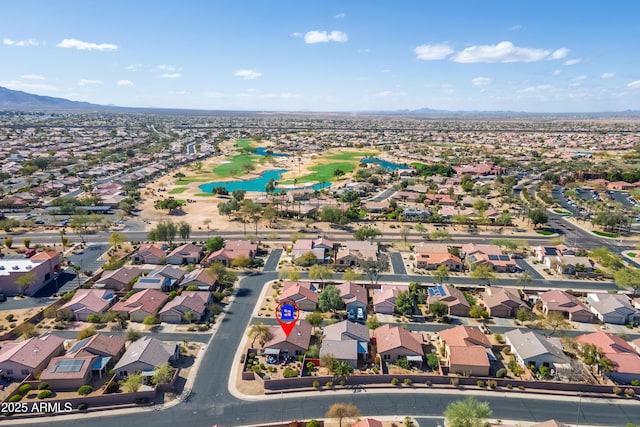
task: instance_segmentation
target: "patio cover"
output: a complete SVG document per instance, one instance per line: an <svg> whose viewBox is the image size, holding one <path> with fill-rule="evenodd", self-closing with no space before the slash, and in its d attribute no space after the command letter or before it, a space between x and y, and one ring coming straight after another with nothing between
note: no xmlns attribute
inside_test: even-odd
<svg viewBox="0 0 640 427"><path fill-rule="evenodd" d="M365 354L368 352L367 347L367 343L363 341L358 341L358 347L357 345L358 350L358 354Z"/></svg>
<svg viewBox="0 0 640 427"><path fill-rule="evenodd" d="M276 355L276 356L280 354L280 349L274 348L268 348L264 350L264 354L267 355Z"/></svg>
<svg viewBox="0 0 640 427"><path fill-rule="evenodd" d="M418 362L422 363L423 359L422 356L414 355L409 355L405 358L407 358L407 361L412 362Z"/></svg>

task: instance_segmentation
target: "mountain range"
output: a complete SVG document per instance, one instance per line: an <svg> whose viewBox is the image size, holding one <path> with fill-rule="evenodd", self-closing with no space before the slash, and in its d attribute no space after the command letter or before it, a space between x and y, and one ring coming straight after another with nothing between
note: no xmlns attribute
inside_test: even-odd
<svg viewBox="0 0 640 427"><path fill-rule="evenodd" d="M110 105L102 105L85 102L74 101L62 98L38 95L10 89L0 86L0 110L27 111L89 111L150 112L162 112L174 114L189 114L197 111L204 112L203 110L140 108L121 107ZM640 117L640 111L606 112L580 113L536 113L505 111L455 111L431 109L427 107L413 110L373 111L362 111L357 113L364 116L369 115L394 115L448 117L455 118L478 118L523 117L567 117L580 118L617 117L636 118ZM243 112L237 111L233 113L246 114L252 114L248 111ZM305 114L303 111L298 114Z"/></svg>

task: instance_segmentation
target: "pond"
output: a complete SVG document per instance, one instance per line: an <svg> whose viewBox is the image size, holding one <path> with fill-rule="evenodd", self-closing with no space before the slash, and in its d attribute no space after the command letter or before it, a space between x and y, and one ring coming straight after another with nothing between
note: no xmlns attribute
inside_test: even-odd
<svg viewBox="0 0 640 427"><path fill-rule="evenodd" d="M289 154L273 152L270 147L261 147L255 149L254 154L259 155L265 156L284 157L290 157L290 155Z"/></svg>
<svg viewBox="0 0 640 427"><path fill-rule="evenodd" d="M256 178L239 181L223 181L206 183L199 186L200 190L205 193L211 193L213 188L220 187L224 187L229 192L236 190L244 190L248 192L265 192L267 183L272 179L279 180L283 174L289 171L282 169L278 169L276 170L269 170L264 172ZM292 189L305 189L309 188L315 190L323 189L323 184L319 183L314 185L292 186L282 187L289 190ZM276 187L276 192L280 192L280 189Z"/></svg>
<svg viewBox="0 0 640 427"><path fill-rule="evenodd" d="M393 171L400 169L409 169L409 166L399 164L376 158L365 158L360 161L362 163L369 164L373 163L378 164L385 169Z"/></svg>

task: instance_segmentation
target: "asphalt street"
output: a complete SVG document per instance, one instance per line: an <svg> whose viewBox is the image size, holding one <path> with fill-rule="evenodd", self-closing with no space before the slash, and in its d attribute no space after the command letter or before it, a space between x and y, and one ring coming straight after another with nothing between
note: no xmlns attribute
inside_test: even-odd
<svg viewBox="0 0 640 427"><path fill-rule="evenodd" d="M44 420L35 419L30 425L73 426L111 427L115 425L130 425L159 427L170 426L182 426L207 427L217 424L223 426L254 424L323 417L330 405L337 402L351 403L358 406L363 416L430 416L440 417L448 404L464 396L463 392L458 390L448 393L442 391L424 392L408 389L378 392L364 388L349 392L325 391L304 395L282 395L255 401L242 401L231 395L227 389L228 377L235 362L235 351L242 339L263 285L277 277L276 272L266 272L261 275L249 276L242 279L234 301L203 357L189 400L163 410L141 410L112 415L107 412L73 417L55 417ZM638 422L638 405L630 406L620 401L605 399L589 399L583 398L581 402L553 397L549 399L533 394L522 395L499 392L489 392L481 398L488 401L496 418L536 421L540 422L552 418L561 422L572 423L578 419L582 424L623 426L631 422ZM441 425L439 418L429 418L425 425ZM3 425L12 425L11 420L3 420Z"/></svg>

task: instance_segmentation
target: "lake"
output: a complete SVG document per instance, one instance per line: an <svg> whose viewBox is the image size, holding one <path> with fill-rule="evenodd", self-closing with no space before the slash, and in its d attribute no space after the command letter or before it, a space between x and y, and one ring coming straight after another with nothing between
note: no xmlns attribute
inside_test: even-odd
<svg viewBox="0 0 640 427"><path fill-rule="evenodd" d="M378 164L385 169L393 171L400 169L409 169L409 166L399 164L376 158L366 158L359 161L362 163L369 164L373 163L374 164Z"/></svg>
<svg viewBox="0 0 640 427"><path fill-rule="evenodd" d="M266 147L255 148L254 154L259 155L265 156L284 157L290 157L290 155L288 154L282 153L278 153L270 151L270 148Z"/></svg>
<svg viewBox="0 0 640 427"><path fill-rule="evenodd" d="M206 183L199 186L200 190L205 193L211 193L213 188L219 187L223 187L230 193L235 190L244 190L248 192L265 192L267 183L272 179L279 180L284 173L289 171L282 169L264 171L259 177L248 180L236 181L223 181ZM305 189L310 188L314 190L319 190L323 188L323 184L319 183L318 184L302 186L296 186L295 189ZM292 185L290 189L288 186L282 188L289 190L294 189ZM281 190L276 186L276 193Z"/></svg>

